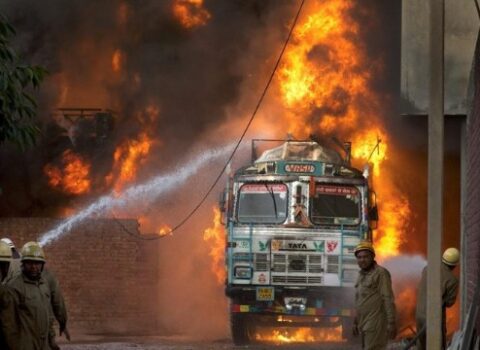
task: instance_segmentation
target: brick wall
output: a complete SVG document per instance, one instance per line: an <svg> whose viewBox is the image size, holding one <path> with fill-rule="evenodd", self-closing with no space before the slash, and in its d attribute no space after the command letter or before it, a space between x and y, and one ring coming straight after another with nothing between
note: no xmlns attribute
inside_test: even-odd
<svg viewBox="0 0 480 350"><path fill-rule="evenodd" d="M154 331L157 325L156 308L158 293L158 248L157 241L139 240L126 232L117 221L105 219L91 219L74 229L63 237L44 248L47 259L47 266L58 278L66 300L69 316L69 327L81 333L148 333ZM9 218L0 220L0 237L10 237L19 248L28 241L37 240L39 235L61 222L57 219L39 218ZM121 220L122 225L133 233L137 233L137 222L133 220Z"/></svg>
<svg viewBox="0 0 480 350"><path fill-rule="evenodd" d="M474 292L476 287L479 282L480 246L480 43L478 40L475 52L474 66L472 72L473 84L471 112L467 118L467 148L466 191L465 214L464 218L466 239L467 269L466 283L467 293L467 307L472 301ZM480 319L477 319L477 329L480 329Z"/></svg>

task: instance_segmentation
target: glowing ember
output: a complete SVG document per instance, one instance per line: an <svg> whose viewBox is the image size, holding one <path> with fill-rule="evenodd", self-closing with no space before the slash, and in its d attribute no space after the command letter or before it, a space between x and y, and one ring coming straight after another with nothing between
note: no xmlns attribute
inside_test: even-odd
<svg viewBox="0 0 480 350"><path fill-rule="evenodd" d="M163 224L165 225L161 225L161 226L158 230L158 234L161 236L163 236L171 234L171 232L172 228L167 225Z"/></svg>
<svg viewBox="0 0 480 350"><path fill-rule="evenodd" d="M270 327L262 328L255 333L255 340L263 342L270 342L278 344L283 343L301 343L324 342L341 342L345 340L342 337L342 327L340 326L334 328L309 328L305 327L295 328L286 328L278 329Z"/></svg>
<svg viewBox="0 0 480 350"><path fill-rule="evenodd" d="M114 153L114 173L117 174L117 179L114 187L116 192L119 193L125 184L134 180L136 176L138 165L144 161L150 150L153 141L144 133L142 133L137 140L129 140L117 148ZM111 183L113 176L114 175L110 174L105 178L106 184Z"/></svg>
<svg viewBox="0 0 480 350"><path fill-rule="evenodd" d="M202 7L203 5L203 0L175 0L173 6L173 13L177 20L186 28L191 28L200 26L206 24L211 17L210 13Z"/></svg>
<svg viewBox="0 0 480 350"><path fill-rule="evenodd" d="M112 58L112 70L117 73L121 71L122 65L124 60L124 56L121 50L118 49L114 51Z"/></svg>
<svg viewBox="0 0 480 350"><path fill-rule="evenodd" d="M91 182L89 178L90 164L72 151L67 149L62 155L62 159L63 169L54 165L48 164L44 167L44 172L49 178L49 184L53 187L59 188L68 193L78 195L86 193L90 190Z"/></svg>
<svg viewBox="0 0 480 350"><path fill-rule="evenodd" d="M146 233L148 234L155 233L160 236L172 235L172 229L169 225L163 224L158 224L159 218L151 216L141 216L137 218L141 229L141 233ZM125 218L131 216L131 213L124 213ZM115 216L118 217L118 215Z"/></svg>
<svg viewBox="0 0 480 350"><path fill-rule="evenodd" d="M223 284L225 282L226 274L224 262L225 244L226 246L225 238L225 234L224 227L221 222L221 214L218 208L214 207L214 218L213 227L207 228L204 232L203 238L206 242L210 243L210 252L209 254L212 259L212 270L216 277L219 284Z"/></svg>

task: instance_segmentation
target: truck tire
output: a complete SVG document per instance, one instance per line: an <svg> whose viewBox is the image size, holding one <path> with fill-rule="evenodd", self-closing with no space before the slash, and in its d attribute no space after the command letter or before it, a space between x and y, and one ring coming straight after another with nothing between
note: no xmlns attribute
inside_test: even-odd
<svg viewBox="0 0 480 350"><path fill-rule="evenodd" d="M230 312L230 322L232 339L235 345L246 345L250 343L249 331L248 326L246 314Z"/></svg>

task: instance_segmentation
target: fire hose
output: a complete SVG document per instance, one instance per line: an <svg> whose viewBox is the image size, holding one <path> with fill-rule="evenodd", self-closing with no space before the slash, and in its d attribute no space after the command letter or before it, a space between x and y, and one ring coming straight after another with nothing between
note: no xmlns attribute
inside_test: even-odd
<svg viewBox="0 0 480 350"><path fill-rule="evenodd" d="M407 350L411 348L412 346L416 344L417 340L425 333L426 329L426 325L424 325L420 330L420 331L416 333L415 337L408 342L403 349L403 350Z"/></svg>
<svg viewBox="0 0 480 350"><path fill-rule="evenodd" d="M426 331L426 323L425 323L420 330L416 333L415 337L408 342L403 349L403 350L407 350L411 348L417 341ZM442 314L444 314L446 305L443 302L442 307Z"/></svg>

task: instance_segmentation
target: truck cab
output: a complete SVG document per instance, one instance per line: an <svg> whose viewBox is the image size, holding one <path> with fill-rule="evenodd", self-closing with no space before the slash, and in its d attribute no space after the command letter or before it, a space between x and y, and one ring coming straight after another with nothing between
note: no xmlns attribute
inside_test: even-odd
<svg viewBox="0 0 480 350"><path fill-rule="evenodd" d="M376 207L370 202L371 194L366 176L333 150L322 146L314 141L288 141L277 147L266 151L251 164L236 171L227 186L223 208L227 233L226 262L227 271L226 294L230 299L230 315L232 336L235 344L245 344L255 339L255 329L263 325L285 325L286 321L291 326L331 327L342 325L345 339L350 334L353 315L354 287L358 270L353 250L360 240L371 238L371 220L376 219Z"/></svg>

